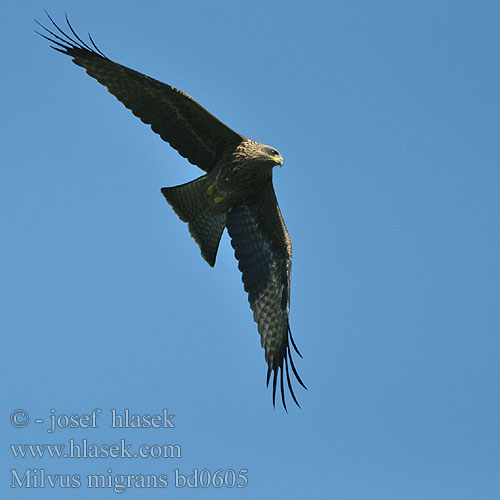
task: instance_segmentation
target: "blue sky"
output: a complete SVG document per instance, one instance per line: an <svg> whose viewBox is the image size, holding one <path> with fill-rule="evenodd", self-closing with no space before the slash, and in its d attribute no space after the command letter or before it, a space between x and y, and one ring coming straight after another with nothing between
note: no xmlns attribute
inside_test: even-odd
<svg viewBox="0 0 500 500"><path fill-rule="evenodd" d="M307 2L43 1L28 0L3 6L2 149L2 316L2 478L3 498L164 498L175 490L176 498L401 499L495 499L500 495L498 246L499 214L499 77L500 7L498 2L317 1ZM65 10L79 34L90 31L101 49L112 59L187 91L237 132L280 149L286 165L275 172L275 188L293 243L291 326L304 358L295 363L309 390L295 390L303 409L273 407L265 384L266 364L228 237L224 235L214 270L203 261L187 230L160 195L160 187L183 183L202 175L82 71L33 33L33 17L45 22L44 7L62 24ZM69 439L91 443L180 444L183 458L14 459L9 444L67 444ZM175 469L186 475L198 470L248 470L246 488L174 488ZM168 474L169 487L113 492L111 488L86 489L86 474L111 475ZM61 488L10 488L12 473L43 468L47 474L81 474L83 484L69 493ZM138 414L175 413L173 429L111 429L109 411L126 409ZM46 431L50 414L85 415L102 408L97 427ZM14 409L25 409L32 419L26 428L12 428L8 417Z"/></svg>

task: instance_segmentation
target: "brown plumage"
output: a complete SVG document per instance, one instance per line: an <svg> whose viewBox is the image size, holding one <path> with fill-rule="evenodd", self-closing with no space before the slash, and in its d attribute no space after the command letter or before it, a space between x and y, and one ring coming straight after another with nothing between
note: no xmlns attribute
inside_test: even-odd
<svg viewBox="0 0 500 500"><path fill-rule="evenodd" d="M199 246L203 257L213 267L223 230L227 228L258 329L268 366L267 384L273 373L273 405L279 376L282 402L286 410L283 373L294 402L298 404L291 385L289 367L301 385L305 387L293 364L290 344L300 354L294 343L289 326L290 285L292 252L290 239L279 208L272 183L272 168L283 163L282 157L274 148L253 141L237 133L221 122L186 93L112 61L99 50L89 35L91 47L78 36L66 18L67 24L74 38L62 31L48 15L56 31L51 31L37 22L47 34L38 33L53 44L52 48L71 57L74 63L82 67L122 103L189 161L206 172L204 176L179 186L162 188L161 192L182 221L186 222L191 234Z"/></svg>

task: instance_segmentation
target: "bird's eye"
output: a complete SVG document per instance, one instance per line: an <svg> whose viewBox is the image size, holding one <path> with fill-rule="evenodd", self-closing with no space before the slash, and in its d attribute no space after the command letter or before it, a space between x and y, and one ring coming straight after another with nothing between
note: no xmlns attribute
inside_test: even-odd
<svg viewBox="0 0 500 500"><path fill-rule="evenodd" d="M272 149L270 152L270 155L273 156L278 156L279 154L276 150Z"/></svg>

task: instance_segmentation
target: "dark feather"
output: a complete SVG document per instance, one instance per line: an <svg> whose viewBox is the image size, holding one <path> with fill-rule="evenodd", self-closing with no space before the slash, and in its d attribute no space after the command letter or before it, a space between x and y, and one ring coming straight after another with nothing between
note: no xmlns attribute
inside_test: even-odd
<svg viewBox="0 0 500 500"><path fill-rule="evenodd" d="M152 130L157 133L183 156L206 172L214 168L219 158L228 147L235 147L244 137L235 132L220 121L186 93L175 88L110 60L99 50L91 37L90 41L94 48L82 41L66 18L69 29L75 38L68 35L47 14L59 35L37 22L47 34L36 32L54 44L52 48L72 57L76 64L86 69L87 73L103 85L123 104L145 123L151 125Z"/></svg>
<svg viewBox="0 0 500 500"><path fill-rule="evenodd" d="M189 232L195 240L199 246L203 257L212 267L214 266L220 240L225 227L225 213L214 215L207 214L204 210L204 196L206 189L205 175L202 177L182 185L171 187L165 187L160 190L167 201L172 207L181 220L188 223Z"/></svg>
<svg viewBox="0 0 500 500"><path fill-rule="evenodd" d="M279 375L282 404L286 410L283 376L285 370L288 388L295 403L299 406L292 387L289 374L289 363L298 382L305 387L294 366L289 345L290 341L296 350L289 326L289 310L291 258L291 246L289 237L281 215L270 181L262 191L263 195L255 205L239 205L230 210L226 216L226 224L240 269L245 290L247 291L250 305L261 336L261 344L265 351L265 356L268 366L267 385L273 372L273 405L275 401Z"/></svg>

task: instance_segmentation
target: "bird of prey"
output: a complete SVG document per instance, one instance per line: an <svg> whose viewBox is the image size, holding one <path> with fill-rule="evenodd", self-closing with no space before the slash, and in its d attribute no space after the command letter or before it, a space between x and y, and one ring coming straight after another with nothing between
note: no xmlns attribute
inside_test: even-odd
<svg viewBox="0 0 500 500"><path fill-rule="evenodd" d="M293 340L289 324L289 314L292 252L291 243L275 194L272 181L273 166L283 165L283 158L275 148L254 141L234 131L220 121L186 93L108 59L98 48L90 35L88 44L79 37L65 16L71 34L65 33L46 13L53 26L52 31L36 21L44 31L40 35L51 42L53 49L71 57L73 62L82 67L135 115L190 162L204 171L205 175L183 185L162 188L161 192L181 220L187 223L191 235L199 246L203 257L210 266L214 266L220 238L227 227L254 319L257 324L268 367L267 386L273 373L273 406L275 402L278 376L280 380L282 405L286 408L283 377L284 372L290 393L295 403L300 406L294 394L289 373L289 366L298 382L305 388L293 363L290 345L300 354Z"/></svg>

